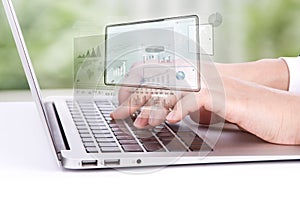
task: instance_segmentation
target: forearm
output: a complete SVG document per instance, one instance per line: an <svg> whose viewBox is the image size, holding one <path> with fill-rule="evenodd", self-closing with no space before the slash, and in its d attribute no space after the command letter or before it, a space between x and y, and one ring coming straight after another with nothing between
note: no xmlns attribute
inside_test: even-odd
<svg viewBox="0 0 300 200"><path fill-rule="evenodd" d="M279 59L264 59L258 61L245 63L227 64L216 63L217 68L221 76L229 76L252 82L258 83L259 84L277 89L284 90L288 90L289 84L289 72L288 68L286 64L283 60Z"/></svg>

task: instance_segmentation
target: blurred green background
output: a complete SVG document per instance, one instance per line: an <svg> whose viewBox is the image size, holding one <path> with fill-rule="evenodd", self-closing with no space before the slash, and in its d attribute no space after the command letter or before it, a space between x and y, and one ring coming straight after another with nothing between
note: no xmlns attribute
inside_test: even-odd
<svg viewBox="0 0 300 200"><path fill-rule="evenodd" d="M300 53L300 0L294 0L184 0L85 0L41 0L37 1L31 0L13 0L15 7L40 84L42 89L61 88L73 88L73 43L74 37L78 37L103 34L106 24L182 15L187 14L196 14L200 16L200 20L205 24L209 15L215 12L221 13L223 17L223 24L215 29L215 50L214 61L221 62L238 62L254 60L268 57L295 56ZM0 10L0 90L15 90L28 88L24 74L2 6Z"/></svg>

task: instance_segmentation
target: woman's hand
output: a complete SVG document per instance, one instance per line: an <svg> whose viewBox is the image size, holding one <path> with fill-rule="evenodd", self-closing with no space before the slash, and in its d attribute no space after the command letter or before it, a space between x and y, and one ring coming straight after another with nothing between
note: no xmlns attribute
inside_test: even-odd
<svg viewBox="0 0 300 200"><path fill-rule="evenodd" d="M272 143L293 145L300 144L300 126L297 122L297 113L300 113L300 97L292 95L285 91L288 86L288 71L284 62L279 59L268 59L251 63L235 64L231 65L227 64L216 64L218 71L221 75L222 86L207 83L202 85L200 92L194 93L179 93L170 96L165 100L166 104L153 105L153 99L151 95L147 95L142 98L136 96L137 94L133 93L131 88L124 87L120 89L119 98L120 106L110 115L116 119L123 119L128 117L138 110L141 111L134 123L137 128L143 128L149 125L154 126L158 125L166 120L172 123L176 123L183 119L185 116L190 115L192 119L200 123L211 123L218 122L219 119L224 119L239 126L264 140ZM265 68L269 68L269 75L273 73L274 77L264 76L258 72L258 67ZM139 102L135 100L139 98Z"/></svg>
<svg viewBox="0 0 300 200"><path fill-rule="evenodd" d="M219 100L213 102L213 98L218 98L223 91L202 89L199 93L187 95L178 101L173 111L165 118L171 123L175 123L181 120L190 113L199 113L201 119L201 114L198 110L203 109L217 114L221 117L230 122L238 125L244 129L266 141L273 143L292 145L300 144L300 125L298 121L298 114L300 111L300 97L291 95L287 92L271 88L229 77L222 77L224 86L225 100L225 107L213 104ZM197 102L191 103L192 100Z"/></svg>

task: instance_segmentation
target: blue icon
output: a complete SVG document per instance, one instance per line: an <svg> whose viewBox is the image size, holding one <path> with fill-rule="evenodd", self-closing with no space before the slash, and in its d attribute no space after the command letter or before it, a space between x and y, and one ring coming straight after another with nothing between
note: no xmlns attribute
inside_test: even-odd
<svg viewBox="0 0 300 200"><path fill-rule="evenodd" d="M185 78L185 73L182 71L178 71L176 74L176 79L179 80L184 80Z"/></svg>

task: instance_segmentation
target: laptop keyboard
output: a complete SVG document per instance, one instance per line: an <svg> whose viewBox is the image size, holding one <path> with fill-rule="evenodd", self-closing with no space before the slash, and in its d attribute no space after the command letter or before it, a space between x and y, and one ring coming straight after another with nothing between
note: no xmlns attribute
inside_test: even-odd
<svg viewBox="0 0 300 200"><path fill-rule="evenodd" d="M134 127L132 119L120 120L114 120L110 117L110 113L115 109L111 102L104 100L92 102L92 101L85 102L81 101L73 102L75 101L67 101L67 105L69 109L82 141L87 153L106 153L129 152L189 152L210 151L212 150L198 135L191 131L187 131L183 132L179 131L165 123L150 129L138 129Z"/></svg>

